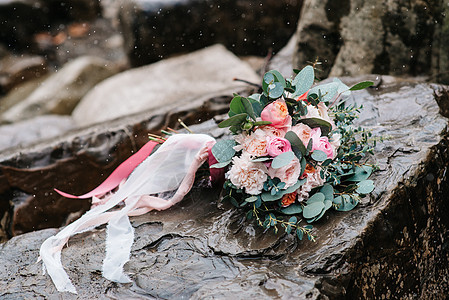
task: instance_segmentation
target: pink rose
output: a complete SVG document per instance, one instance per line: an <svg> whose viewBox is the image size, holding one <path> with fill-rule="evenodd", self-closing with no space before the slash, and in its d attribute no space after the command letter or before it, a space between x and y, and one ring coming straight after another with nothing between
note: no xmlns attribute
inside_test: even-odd
<svg viewBox="0 0 449 300"><path fill-rule="evenodd" d="M268 174L271 178L275 178L276 177L286 184L285 188L287 188L293 186L298 180L300 175L301 169L300 163L298 159L295 157L288 165L277 169L275 169L271 167L268 169Z"/></svg>
<svg viewBox="0 0 449 300"><path fill-rule="evenodd" d="M288 127L291 126L291 116L289 115L286 103L282 100L276 100L265 107L262 112L261 115L262 120L265 121L271 122L271 126L278 128Z"/></svg>
<svg viewBox="0 0 449 300"><path fill-rule="evenodd" d="M282 153L287 152L292 150L290 142L287 139L278 137L267 137L267 152L271 157L275 157Z"/></svg>
<svg viewBox="0 0 449 300"><path fill-rule="evenodd" d="M329 141L328 137L322 136L321 135L321 129L319 128L314 128L312 131L311 137L313 141L312 150L312 152L316 150L318 150L322 151L326 154L328 158L333 159L334 157L334 148L330 142Z"/></svg>

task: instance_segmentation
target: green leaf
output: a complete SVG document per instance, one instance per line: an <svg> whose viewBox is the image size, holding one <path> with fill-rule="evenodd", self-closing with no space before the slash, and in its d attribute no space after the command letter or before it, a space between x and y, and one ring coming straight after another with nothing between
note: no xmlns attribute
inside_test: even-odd
<svg viewBox="0 0 449 300"><path fill-rule="evenodd" d="M319 127L321 130L322 136L327 136L332 129L332 127L330 123L320 118L306 118L298 120L298 122L303 123L307 125L312 128L314 128Z"/></svg>
<svg viewBox="0 0 449 300"><path fill-rule="evenodd" d="M267 92L269 97L273 99L276 99L282 96L284 91L284 88L281 83L277 82L274 82L268 86L268 88Z"/></svg>
<svg viewBox="0 0 449 300"><path fill-rule="evenodd" d="M256 196L253 196L246 198L245 201L250 203L254 202L258 200L258 197Z"/></svg>
<svg viewBox="0 0 449 300"><path fill-rule="evenodd" d="M325 200L324 202L325 208L323 208L327 211L331 206L332 208L332 201L330 200Z"/></svg>
<svg viewBox="0 0 449 300"><path fill-rule="evenodd" d="M229 166L229 162L230 164L232 160L228 160L230 161L220 162L210 166L210 168L218 168L218 169L226 167L228 164Z"/></svg>
<svg viewBox="0 0 449 300"><path fill-rule="evenodd" d="M281 212L287 215L293 215L301 213L303 210L301 205L294 203L296 204L291 204L290 206L283 208L280 210Z"/></svg>
<svg viewBox="0 0 449 300"><path fill-rule="evenodd" d="M306 205L303 210L303 216L308 219L313 218L319 215L325 207L324 202L313 202L311 203Z"/></svg>
<svg viewBox="0 0 449 300"><path fill-rule="evenodd" d="M297 237L298 235L299 240L302 240L303 238L303 236L304 232L299 228L297 228L296 231Z"/></svg>
<svg viewBox="0 0 449 300"><path fill-rule="evenodd" d="M294 216L292 217L288 220L289 223L296 224L297 222L297 217Z"/></svg>
<svg viewBox="0 0 449 300"><path fill-rule="evenodd" d="M300 165L301 163L301 170L300 174L304 174L307 164L307 162L305 158L303 157L301 160Z"/></svg>
<svg viewBox="0 0 449 300"><path fill-rule="evenodd" d="M343 200L342 196L338 196L333 199L333 203L340 207L341 206L343 205Z"/></svg>
<svg viewBox="0 0 449 300"><path fill-rule="evenodd" d="M334 197L334 190L331 184L325 184L319 191L325 195L325 199L328 200L333 201Z"/></svg>
<svg viewBox="0 0 449 300"><path fill-rule="evenodd" d="M223 163L230 161L235 154L236 152L233 148L236 144L234 140L221 140L217 142L214 145L211 150L213 155L216 159L218 162Z"/></svg>
<svg viewBox="0 0 449 300"><path fill-rule="evenodd" d="M234 115L245 113L246 113L246 110L242 102L242 97L240 96L236 96L231 100L230 107L230 111L228 115L231 117Z"/></svg>
<svg viewBox="0 0 449 300"><path fill-rule="evenodd" d="M314 150L311 155L311 156L315 161L319 162L323 161L327 159L327 154L324 152L320 150Z"/></svg>
<svg viewBox="0 0 449 300"><path fill-rule="evenodd" d="M246 112L250 117L251 118L255 121L256 121L256 116L252 105L248 99L243 97L242 96L241 101L242 103Z"/></svg>
<svg viewBox="0 0 449 300"><path fill-rule="evenodd" d="M298 180L293 186L292 186L288 188L281 192L284 194L287 194L292 193L298 189L299 189L299 187L303 185L307 180L306 178Z"/></svg>
<svg viewBox="0 0 449 300"><path fill-rule="evenodd" d="M293 151L299 160L301 160L302 157L306 155L306 148L303 143L296 134L296 133L292 131L288 131L285 135L285 139L287 139L290 143Z"/></svg>
<svg viewBox="0 0 449 300"><path fill-rule="evenodd" d="M244 113L240 113L242 114L237 114L225 120L218 124L219 129L220 128L224 128L235 125L239 125L245 121L247 120L248 114Z"/></svg>
<svg viewBox="0 0 449 300"><path fill-rule="evenodd" d="M375 188L374 183L372 180L365 180L358 183L357 184L358 188L356 190L357 193L363 194L367 194L371 193L374 189Z"/></svg>
<svg viewBox="0 0 449 300"><path fill-rule="evenodd" d="M266 73L265 74L263 78L262 87L262 88L265 93L268 94L268 86L274 82L275 78L273 74L268 72Z"/></svg>
<svg viewBox="0 0 449 300"><path fill-rule="evenodd" d="M260 94L255 94L259 96L258 97L252 98L250 98L251 96L247 98L250 102L252 106L254 112L256 116L256 117L260 117L260 115L263 109L263 107L260 101L259 102L260 96ZM253 94L252 96L254 96Z"/></svg>
<svg viewBox="0 0 449 300"><path fill-rule="evenodd" d="M279 71L275 70L270 70L269 73L273 74L277 82L281 83L284 88L286 87L286 83L285 79Z"/></svg>
<svg viewBox="0 0 449 300"><path fill-rule="evenodd" d="M346 194L342 195L342 205L335 209L338 211L349 211L353 209L358 203L358 201L354 199L352 199L352 202L350 196ZM335 200L334 201L335 203Z"/></svg>
<svg viewBox="0 0 449 300"><path fill-rule="evenodd" d="M255 121L253 125L256 126L268 125L272 123L273 122L265 121L257 121L256 123Z"/></svg>
<svg viewBox="0 0 449 300"><path fill-rule="evenodd" d="M357 182L365 180L371 175L373 168L369 166L364 165L360 167L358 166L356 166L354 171L355 173L350 177L344 180L350 181Z"/></svg>
<svg viewBox="0 0 449 300"><path fill-rule="evenodd" d="M301 70L292 81L292 85L296 87L296 91L293 96L299 96L303 94L309 90L312 86L314 81L314 70L312 66L307 66Z"/></svg>
<svg viewBox="0 0 449 300"><path fill-rule="evenodd" d="M307 205L308 205L314 202L324 202L325 198L325 195L323 193L319 192L314 194L307 200Z"/></svg>
<svg viewBox="0 0 449 300"><path fill-rule="evenodd" d="M265 161L270 160L272 159L269 157L261 157L251 160L253 162L261 162Z"/></svg>
<svg viewBox="0 0 449 300"><path fill-rule="evenodd" d="M329 102L338 92L339 83L335 82L325 84L316 86L312 88L309 92L309 94L317 94L317 96L320 92L322 96L321 99L322 102Z"/></svg>
<svg viewBox="0 0 449 300"><path fill-rule="evenodd" d="M283 195L282 193L278 193L274 195L273 195L269 192L265 192L261 194L261 198L263 202L270 202L275 201L281 199Z"/></svg>
<svg viewBox="0 0 449 300"><path fill-rule="evenodd" d="M277 169L286 166L294 159L295 155L292 151L289 151L282 153L273 159L271 167L275 169Z"/></svg>
<svg viewBox="0 0 449 300"><path fill-rule="evenodd" d="M349 89L351 91L355 91L364 89L369 87L373 85L373 82L369 81L363 81L365 82L360 82L356 84Z"/></svg>
<svg viewBox="0 0 449 300"><path fill-rule="evenodd" d="M230 202L231 202L233 206L238 207L239 207L239 205L236 199L232 197L230 197Z"/></svg>

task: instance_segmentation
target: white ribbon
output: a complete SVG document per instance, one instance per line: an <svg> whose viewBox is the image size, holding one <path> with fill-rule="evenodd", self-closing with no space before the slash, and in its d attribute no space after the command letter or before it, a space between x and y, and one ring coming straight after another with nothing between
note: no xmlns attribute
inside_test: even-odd
<svg viewBox="0 0 449 300"><path fill-rule="evenodd" d="M103 204L94 207L77 220L67 226L54 236L50 237L40 247L40 258L43 262L43 270L48 272L56 287L61 292L67 291L76 294L76 290L63 268L61 261L61 250L71 236L94 228L102 224L108 223L106 242L106 256L103 263L103 276L110 280L123 283L130 282L129 277L123 273L123 266L129 259L131 247L134 239L134 230L129 220L128 215L141 215L153 209L162 210L170 207L181 200L190 189L193 183L195 173L198 168L207 158L207 144L215 141L212 137L202 134L177 134L168 138L155 153L151 155L137 167L119 188L116 193L111 195ZM175 195L169 201L148 195L177 190ZM124 200L126 206L118 211L108 211Z"/></svg>

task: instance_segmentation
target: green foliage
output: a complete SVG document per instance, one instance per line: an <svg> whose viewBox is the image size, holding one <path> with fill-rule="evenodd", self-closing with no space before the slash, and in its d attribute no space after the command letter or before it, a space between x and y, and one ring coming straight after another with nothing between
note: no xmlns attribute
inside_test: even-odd
<svg viewBox="0 0 449 300"><path fill-rule="evenodd" d="M288 234L295 234L300 241L305 237L313 241L312 226L308 224L302 227L301 222L311 223L320 220L330 208L340 211L348 211L356 207L360 199L374 190L374 182L368 179L377 167L364 163L375 147L377 139L372 137L371 131L353 125L363 106L345 106L345 97L351 92L369 87L373 83L367 81L356 84L350 88L337 79L332 82L313 86L315 74L313 66L307 66L301 70L296 71L297 75L293 79L285 78L277 70L271 70L263 75L261 92L247 97L235 95L231 102L228 114L229 118L218 125L222 128L228 127L233 134L249 135L259 126L272 124L259 119L264 107L278 99L285 100L289 114L292 118L292 126L302 123L312 128L320 128L322 136L326 136L331 140L338 135L341 144L335 157L328 158L325 152L318 150L312 151L313 142L311 138L306 146L293 130L288 132L284 136L290 143L292 150L273 157L268 156L251 157L251 163L263 164L276 170L289 165L296 156L300 163L300 176L295 185L289 187L279 178L268 178L264 183L262 192L257 195L250 195L233 185L228 179L225 183L223 200L228 201L240 209L247 209L246 218L255 222L266 231L273 230L276 234L281 227ZM232 163L232 157L242 153L234 151L235 141L218 141L211 150L219 162L212 167L223 167ZM305 193L301 188L307 181L307 170L321 169L320 174L325 184ZM319 117L306 118L308 111L324 104L329 108L329 115L335 125ZM306 97L301 97L301 102L296 99L306 93Z"/></svg>

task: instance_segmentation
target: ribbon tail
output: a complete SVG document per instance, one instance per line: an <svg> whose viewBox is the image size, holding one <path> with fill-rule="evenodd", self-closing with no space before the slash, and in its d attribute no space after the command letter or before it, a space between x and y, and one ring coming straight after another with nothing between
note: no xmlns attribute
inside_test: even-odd
<svg viewBox="0 0 449 300"><path fill-rule="evenodd" d="M110 191L118 186L122 180L128 177L136 167L150 155L157 143L152 141L149 141L137 152L131 156L117 167L105 180L104 182L97 187L91 191L85 194L78 196L74 195L55 189L54 190L61 195L68 198L77 199L85 199L104 194Z"/></svg>

